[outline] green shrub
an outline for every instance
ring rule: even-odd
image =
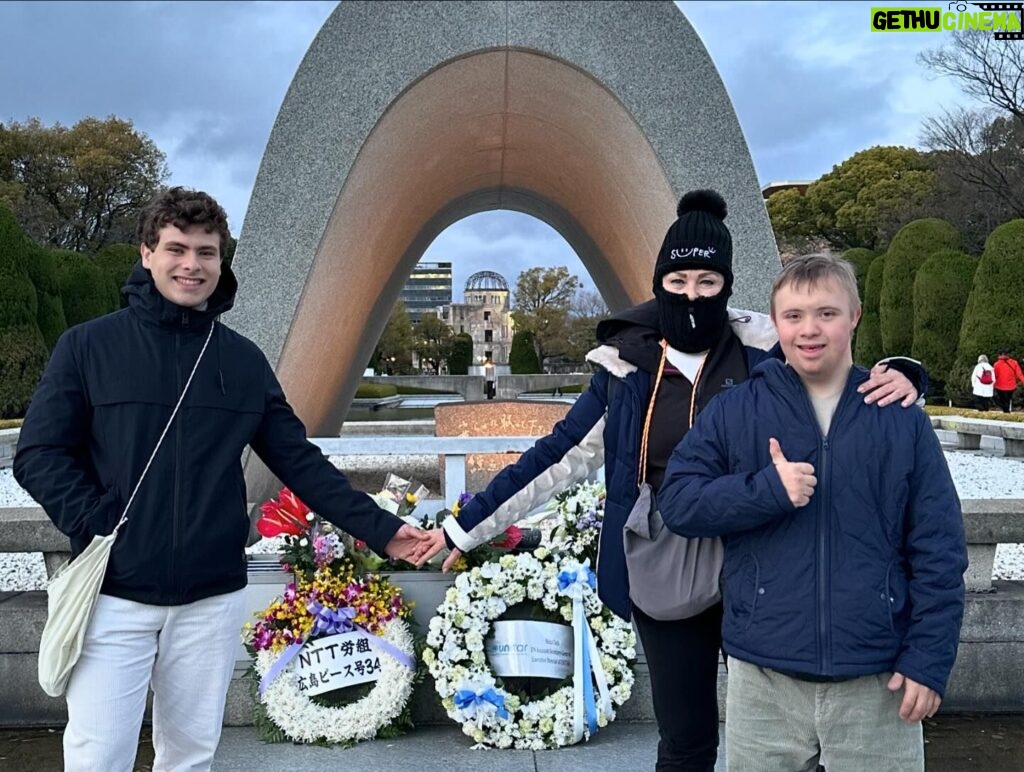
[[[880,255],[871,262],[865,282],[865,290],[862,300],[862,317],[857,329],[855,344],[855,361],[866,367],[871,367],[883,357],[879,315],[879,301],[884,278],[885,255]]]
[[[68,327],[73,326],[116,310],[120,307],[117,293],[104,273],[91,259],[79,253],[66,250],[51,250],[57,264],[65,316]]]
[[[119,307],[126,307],[126,301],[121,295],[121,289],[125,284],[133,268],[140,258],[139,247],[126,244],[112,244],[107,246],[96,255],[93,261],[103,274],[119,300]]]
[[[1012,422],[1024,423],[1024,413],[1013,413],[1007,414],[997,410],[983,411],[979,411],[974,409],[942,406],[926,406],[924,409],[927,414],[937,416],[954,416],[968,418],[977,418],[989,420],[996,420]]]
[[[948,388],[970,395],[970,375],[980,354],[986,354],[992,362],[1001,350],[1009,350],[1017,359],[1024,355],[1024,219],[1015,219],[995,229],[989,236],[975,274],[973,285],[963,316],[956,361],[950,375]]]
[[[411,386],[401,385],[397,387],[397,394],[402,395],[434,395],[455,394],[456,392],[417,387]]]
[[[459,333],[452,338],[451,352],[448,358],[448,370],[451,375],[468,375],[468,368],[472,365],[473,355],[473,339],[468,333]]]
[[[978,260],[961,252],[946,250],[929,257],[918,271],[914,283],[913,296],[914,328],[912,356],[922,362],[930,375],[932,393],[942,394],[956,358],[957,350],[954,342],[958,341],[963,314],[972,286]]]
[[[528,331],[517,331],[513,337],[509,359],[510,370],[512,375],[527,374],[541,373],[541,367],[534,344],[534,335]]]
[[[879,309],[882,346],[885,356],[906,355],[913,349],[914,321],[913,289],[916,273],[924,262],[932,255],[943,250],[960,250],[961,238],[955,228],[947,222],[936,218],[928,218],[911,222],[901,228],[892,240],[887,251]]]
[[[24,415],[48,359],[48,350],[34,320],[29,324],[0,328],[0,418],[16,418]]]
[[[24,414],[48,358],[48,349],[38,326],[38,297],[26,265],[32,247],[7,211],[0,207],[0,418],[16,418]]]
[[[382,384],[361,382],[357,388],[355,398],[360,399],[381,399],[394,396],[398,393],[397,387],[390,384]]]
[[[852,265],[856,275],[858,291],[859,295],[863,301],[865,294],[865,286],[869,269],[877,254],[871,250],[861,247],[850,249],[843,253],[842,257]]]

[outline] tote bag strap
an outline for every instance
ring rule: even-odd
[[[667,340],[662,339],[660,344],[662,348],[662,353],[651,398],[647,410],[642,436],[638,476],[640,486],[646,483],[646,478],[648,454],[648,437],[656,399],[662,378],[667,358],[667,351],[668,345]],[[707,358],[705,354],[693,379],[688,421],[688,428],[692,427],[695,418],[697,390]]]
[[[210,341],[213,333],[216,321],[211,326],[202,348],[169,419],[162,432],[140,477],[131,494],[120,519],[112,532],[115,536],[127,519],[127,513],[167,433],[177,414]]]

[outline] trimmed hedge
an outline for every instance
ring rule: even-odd
[[[440,395],[455,394],[458,392],[439,390],[410,386],[401,385],[396,387],[398,395]]]
[[[995,229],[989,236],[974,276],[973,286],[963,316],[957,357],[949,377],[949,388],[970,395],[970,375],[980,354],[986,354],[992,362],[1001,350],[1007,350],[1016,358],[1024,357],[1024,219],[1015,219]]]
[[[525,330],[516,332],[513,337],[509,358],[510,371],[512,375],[529,374],[536,374],[542,372],[541,364],[537,355],[534,343],[534,337],[532,332]]]
[[[26,265],[32,251],[30,242],[26,239],[7,209],[0,208],[0,418],[13,418],[23,416],[47,361],[49,352],[37,322],[39,308],[37,294]]]
[[[954,416],[968,418],[975,418],[1020,423],[1024,423],[1024,413],[1013,413],[1007,414],[1000,411],[979,411],[974,409],[940,406],[926,406],[924,409],[927,414],[938,416]]]
[[[958,341],[964,310],[973,285],[973,277],[979,261],[965,253],[947,250],[931,255],[920,268],[915,279],[913,293],[914,329],[912,356],[922,361],[930,375],[933,393],[945,394],[945,386],[956,359],[957,349],[953,342]]]
[[[121,289],[125,284],[134,266],[140,259],[139,247],[126,244],[112,244],[107,246],[97,254],[94,260],[95,265],[99,268],[110,285],[118,299],[119,307],[126,307],[127,303],[121,295]]]
[[[946,221],[935,218],[928,218],[914,221],[902,227],[890,243],[886,256],[879,308],[880,325],[883,351],[886,356],[905,355],[912,351],[914,340],[914,315],[913,292],[916,273],[927,259],[941,250],[961,250],[961,238],[955,228]]]
[[[862,301],[862,317],[857,329],[855,344],[855,361],[866,367],[871,367],[883,357],[879,315],[879,305],[884,278],[885,254],[875,257],[870,265],[865,283],[865,290]]]
[[[865,294],[865,286],[869,269],[877,254],[868,248],[858,247],[850,249],[843,253],[842,257],[853,266],[857,281],[858,292],[863,304]]]
[[[467,333],[460,333],[453,336],[452,340],[451,351],[448,358],[448,370],[451,375],[467,375],[473,359],[473,338]]]
[[[388,384],[366,383],[361,382],[357,388],[355,399],[379,399],[396,396],[398,392],[397,386]]]
[[[61,293],[64,305],[64,311],[68,327],[73,326],[116,310],[120,307],[117,293],[112,287],[108,278],[98,266],[89,258],[81,254],[67,250],[50,250],[57,262]]]

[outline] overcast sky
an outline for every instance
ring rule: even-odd
[[[332,2],[0,2],[0,120],[73,123],[85,116],[128,118],[166,153],[173,183],[209,190],[227,207],[233,233],[238,234],[264,148],[282,100],[303,55],[336,3]],[[921,49],[940,44],[947,34],[882,34],[869,32],[869,2],[678,2],[713,57],[739,116],[761,184],[780,179],[815,179],[855,152],[879,144],[917,145],[922,119],[962,100],[954,82],[932,78],[914,59]],[[581,263],[553,229],[529,216],[508,212],[476,214],[448,228],[429,248],[423,259],[453,261],[456,301],[469,273],[496,265],[508,266],[506,277],[513,286],[518,272],[536,264],[563,264],[592,286]]]

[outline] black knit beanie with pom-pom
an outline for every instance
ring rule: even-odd
[[[733,282],[732,263],[732,241],[730,232],[723,222],[727,214],[727,206],[721,195],[714,190],[697,190],[684,194],[677,207],[678,220],[669,227],[657,257],[653,280],[654,288],[660,287],[663,275],[673,271],[695,268],[720,272],[726,279],[726,291],[730,290]]]

